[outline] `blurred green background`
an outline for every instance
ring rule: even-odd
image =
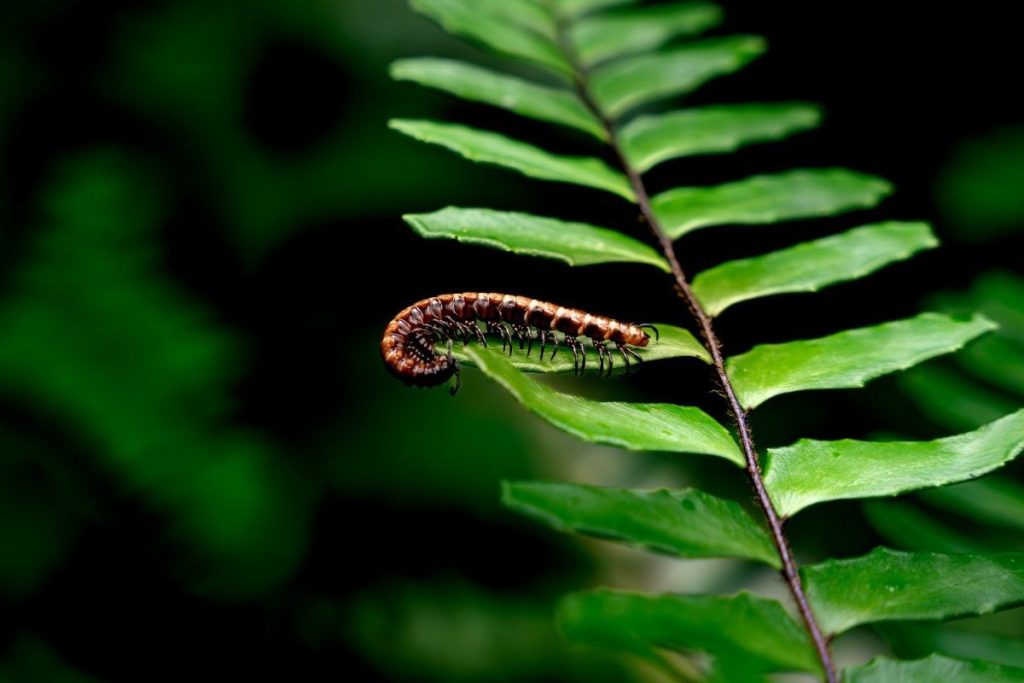
[[[620,206],[580,190],[543,186],[468,164],[387,131],[388,116],[445,116],[513,130],[555,149],[573,150],[580,140],[387,80],[387,63],[401,56],[436,54],[493,62],[410,12],[402,0],[37,0],[0,6],[0,681],[179,681],[196,675],[288,680],[489,681],[656,680],[656,673],[563,646],[549,621],[560,593],[600,583],[654,590],[729,591],[751,583],[781,595],[772,578],[727,563],[670,561],[533,527],[499,508],[500,479],[544,478],[640,488],[691,483],[743,501],[750,497],[724,466],[582,445],[525,416],[507,397],[470,372],[460,395],[406,389],[386,375],[377,356],[378,335],[395,310],[441,291],[517,291],[630,319],[682,320],[668,283],[619,265],[576,270],[459,245],[417,242],[399,215],[459,203],[636,224]],[[654,184],[706,183],[789,166],[843,164],[889,177],[901,190],[879,215],[933,220],[950,248],[832,293],[744,306],[722,319],[730,349],[864,324],[934,306],[983,308],[1003,323],[1003,334],[969,356],[858,391],[782,400],[755,415],[760,444],[889,433],[937,437],[1005,414],[1024,401],[1024,131],[1012,21],[1004,4],[978,1],[967,16],[876,2],[725,3],[728,29],[768,35],[769,57],[737,77],[709,86],[695,101],[816,99],[829,113],[823,132],[734,156],[669,163],[651,177]],[[897,545],[978,541],[970,518],[943,513],[941,502],[907,499],[887,508],[840,504],[793,527],[806,558],[859,553],[882,541]],[[572,390],[717,406],[701,371],[680,361],[628,383],[567,383]],[[690,270],[814,235],[815,225],[770,234],[724,229],[689,241],[684,257]],[[987,657],[1022,664],[1020,610],[928,638],[1000,650]],[[990,485],[1008,492],[1007,520],[988,547],[1023,548],[1013,513],[1020,467]],[[864,649],[940,647],[895,625],[886,635],[864,634]],[[926,541],[906,535],[906,515],[928,516],[940,531]]]

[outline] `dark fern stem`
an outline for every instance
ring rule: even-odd
[[[686,305],[698,324],[704,345],[712,357],[714,370],[739,435],[746,463],[747,474],[767,523],[782,565],[781,574],[796,605],[817,653],[828,683],[840,683],[837,671],[829,650],[829,642],[820,627],[807,598],[798,571],[798,567],[783,528],[784,521],[778,513],[766,490],[747,412],[741,406],[726,370],[720,343],[711,320],[694,294],[676,255],[672,239],[665,233],[654,213],[648,192],[640,174],[632,165],[623,152],[616,126],[600,109],[590,92],[587,69],[579,58],[568,36],[566,21],[549,2],[547,7],[556,20],[558,45],[574,70],[574,85],[578,95],[592,114],[600,121],[619,164],[628,177],[644,220],[670,265],[677,293]]]

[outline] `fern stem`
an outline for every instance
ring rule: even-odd
[[[675,252],[673,241],[665,232],[653,211],[652,204],[641,174],[630,162],[624,153],[616,125],[600,108],[590,91],[587,68],[580,59],[568,35],[567,20],[549,4],[557,29],[557,41],[560,49],[573,68],[574,87],[582,102],[599,121],[621,168],[627,175],[636,198],[636,203],[644,219],[670,265],[678,295],[687,305],[699,325],[704,344],[712,358],[714,370],[724,393],[739,436],[746,463],[746,470],[767,523],[782,565],[781,572],[819,657],[827,683],[838,683],[839,679],[829,648],[829,643],[819,625],[807,598],[798,571],[798,566],[784,531],[784,523],[766,490],[747,412],[742,408],[726,370],[720,342],[712,321],[695,295]]]

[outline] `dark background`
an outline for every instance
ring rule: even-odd
[[[395,0],[183,0],[104,2],[46,1],[0,4],[0,550],[0,676],[16,680],[168,681],[210,676],[304,680],[618,680],[627,674],[562,648],[548,625],[551,602],[561,593],[600,582],[653,583],[679,576],[533,526],[499,509],[497,481],[533,477],[655,485],[689,481],[743,500],[743,482],[720,481],[728,470],[703,461],[691,466],[579,446],[537,425],[480,377],[468,372],[459,397],[404,389],[386,375],[377,356],[378,333],[395,311],[424,296],[447,291],[514,291],[627,319],[685,323],[665,277],[623,265],[575,269],[451,243],[419,241],[399,216],[452,204],[525,210],[644,232],[618,200],[474,166],[387,130],[388,117],[447,118],[506,131],[559,152],[589,150],[584,139],[388,80],[385,65],[396,57],[431,54],[483,59]],[[825,127],[783,143],[666,164],[650,176],[653,188],[709,183],[793,167],[842,165],[887,177],[898,190],[878,211],[778,227],[708,229],[688,238],[679,249],[688,271],[879,219],[931,219],[948,246],[863,280],[810,297],[786,297],[738,306],[721,319],[728,351],[912,315],[930,290],[965,287],[985,269],[1022,269],[1020,236],[985,240],[949,220],[939,183],[962,141],[1021,123],[1019,28],[1013,3],[979,2],[945,11],[922,3],[860,2],[727,2],[724,31],[760,33],[769,40],[769,54],[736,76],[714,82],[692,97],[692,103],[801,99],[825,105]],[[782,399],[754,416],[761,445],[889,432],[929,438],[945,433],[884,380],[865,391]],[[627,382],[584,387],[585,391],[697,404],[722,414],[699,367],[674,362]],[[828,517],[793,527],[808,556],[859,554],[878,542],[853,506],[837,505]]]

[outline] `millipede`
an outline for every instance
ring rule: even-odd
[[[624,361],[626,374],[630,371],[630,358],[639,364],[643,360],[632,348],[647,346],[651,338],[644,329],[650,329],[657,339],[658,331],[653,325],[626,323],[610,318],[519,295],[469,292],[439,295],[420,300],[398,313],[385,329],[381,345],[381,355],[390,372],[408,385],[428,387],[444,384],[454,375],[456,382],[450,391],[453,396],[461,387],[461,373],[458,360],[453,356],[453,342],[460,341],[465,345],[474,340],[486,346],[488,335],[498,338],[511,356],[515,343],[529,355],[536,342],[540,347],[540,360],[550,344],[552,360],[559,346],[558,332],[562,334],[562,343],[573,353],[574,374],[584,373],[586,366],[586,349],[580,337],[588,337],[599,358],[598,375],[611,374],[613,353],[607,344],[612,343]],[[447,344],[447,353],[438,352],[437,346]]]

